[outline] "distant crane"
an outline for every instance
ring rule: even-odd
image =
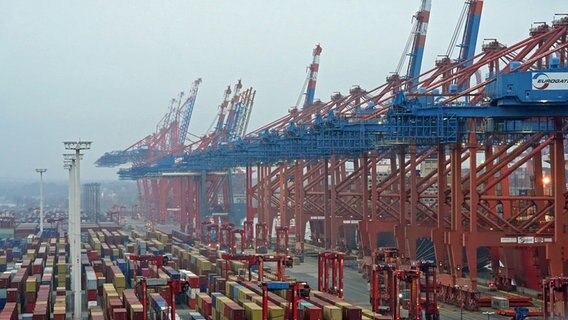
[[[223,101],[219,106],[215,127],[212,132],[205,136],[187,151],[191,152],[191,150],[201,151],[211,147],[214,147],[223,142],[227,142],[244,136],[246,132],[254,103],[255,91],[252,87],[241,93],[243,85],[240,79],[235,85],[233,91],[229,85],[225,90]]]
[[[186,140],[189,126],[194,108],[199,87],[202,81],[200,77],[192,83],[188,97],[183,101],[184,93],[179,94],[177,99],[172,99],[168,111],[157,124],[155,132],[147,136],[133,144],[124,150],[107,152],[96,161],[96,165],[100,167],[114,167],[126,164],[131,163],[135,166],[145,165],[149,164],[158,159],[174,152],[183,151],[182,147]]]
[[[62,222],[67,219],[63,217],[53,217],[55,218],[50,218],[46,219],[46,222],[50,224],[50,227],[51,237],[57,237],[62,234],[62,232],[60,222]],[[55,229],[54,227],[55,224]]]

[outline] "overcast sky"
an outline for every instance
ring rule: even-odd
[[[320,43],[323,48],[316,98],[327,101],[334,92],[347,93],[353,84],[369,89],[380,85],[395,68],[411,28],[411,18],[418,8],[420,0],[224,1],[207,0],[165,1],[15,1],[0,0],[0,179],[36,179],[35,167],[47,167],[46,180],[63,180],[68,176],[62,167],[63,140],[93,140],[92,150],[86,152],[81,177],[88,180],[117,180],[116,169],[98,169],[92,163],[106,151],[123,149],[154,131],[157,123],[167,111],[169,101],[180,91],[187,91],[192,81],[199,77],[203,78],[189,132],[202,135],[212,122],[226,86],[241,78],[245,87],[253,86],[257,91],[249,131],[285,114],[297,100],[315,44]],[[534,21],[551,21],[554,13],[568,13],[568,2],[564,0],[486,0],[479,39],[496,38],[509,45],[528,37],[529,28]],[[423,69],[432,67],[437,55],[445,53],[464,0],[433,0]]]

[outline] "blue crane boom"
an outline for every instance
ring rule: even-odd
[[[470,0],[465,3],[468,5],[468,10],[466,22],[461,45],[460,46],[460,51],[459,62],[464,62],[463,66],[466,67],[472,64],[472,59],[475,55],[476,47],[481,19],[482,12],[483,6],[483,0]]]
[[[406,78],[411,79],[408,90],[412,90],[418,82],[418,76],[420,75],[424,52],[425,43],[426,39],[431,7],[431,0],[422,0],[420,9],[414,17],[415,21],[411,35],[413,36],[413,42],[411,51],[409,54],[409,60]]]
[[[178,144],[181,145],[185,144],[187,137],[189,126],[191,119],[195,103],[199,87],[203,79],[199,78],[194,81],[188,98],[185,103],[182,115],[182,121],[180,127],[180,131]]]
[[[230,138],[234,140],[244,137],[246,133],[250,119],[250,117],[254,103],[254,99],[255,97],[256,91],[252,90],[247,90],[244,95],[241,102],[241,109],[237,118],[236,125],[234,133]]]

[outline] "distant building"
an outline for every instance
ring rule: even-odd
[[[100,213],[100,201],[101,197],[100,192],[100,183],[89,183],[83,185],[82,190],[82,199],[81,204],[83,213],[86,218],[86,222],[93,223],[99,222],[98,221]]]

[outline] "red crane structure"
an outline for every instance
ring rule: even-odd
[[[166,266],[168,260],[166,256],[162,255],[129,255],[128,259],[134,262],[133,265],[133,279],[136,286],[138,286],[141,291],[143,310],[143,320],[145,320],[147,316],[147,288],[153,286],[162,286],[166,284],[161,282],[148,284],[148,280],[144,277],[138,280],[137,275],[137,265],[140,263],[154,263],[159,271],[165,264]],[[175,304],[171,307],[173,307],[173,314],[175,314]]]
[[[269,320],[268,296],[268,292],[276,290],[288,290],[289,306],[286,310],[289,310],[290,313],[287,319],[298,320],[300,319],[298,314],[299,306],[299,300],[309,298],[310,288],[305,282],[293,282],[271,281],[269,282],[261,282],[262,294],[263,299],[262,302],[262,320]]]
[[[231,230],[231,238],[229,252],[230,253],[234,255],[239,254],[244,254],[246,242],[245,244],[244,231],[243,229],[237,229],[235,228]],[[240,252],[237,252],[237,244],[236,246],[237,240],[237,235],[241,236],[240,237]]]
[[[543,280],[542,286],[543,300],[543,317],[545,320],[562,318],[566,315],[568,308],[568,277],[552,277]]]
[[[284,163],[274,170],[266,166],[257,166],[258,182],[251,195],[259,202],[258,212],[262,220],[271,222],[277,211],[281,216],[295,218],[297,243],[301,246],[306,222],[310,222],[312,230],[324,235],[328,247],[352,231],[344,221],[358,220],[361,233],[358,242],[364,253],[379,245],[377,234],[393,233],[403,256],[416,259],[416,244],[419,239],[432,238],[439,267],[439,281],[443,283],[441,291],[458,287],[470,293],[466,307],[474,310],[477,273],[476,250],[481,247],[491,248],[494,276],[507,282],[514,277],[523,281],[528,287],[538,288],[539,278],[546,274],[562,274],[563,263],[558,260],[560,256],[549,251],[556,246],[550,240],[560,241],[561,233],[548,237],[555,224],[553,217],[563,215],[559,205],[563,203],[563,160],[562,135],[555,137],[540,133],[527,133],[524,138],[508,142],[493,138],[480,149],[477,137],[464,137],[462,141],[476,141],[475,144],[448,145],[444,144],[425,148],[409,143],[399,148],[368,153],[355,160],[334,158],[317,162],[299,159],[292,164]],[[466,97],[470,102],[480,102],[484,97],[485,89],[495,78],[482,81],[477,77],[482,71],[492,75],[509,70],[515,61],[522,61],[517,70],[548,66],[552,54],[558,55],[562,65],[566,65],[566,18],[560,18],[551,25],[543,24],[531,29],[529,38],[508,47],[495,40],[485,41],[480,54],[456,60],[441,58],[435,68],[421,74],[417,85],[424,93],[449,92],[473,79],[480,80],[468,89],[454,93],[442,102],[445,106]],[[257,130],[283,130],[290,121],[308,121],[316,114],[342,113],[347,117],[381,121],[388,110],[388,104],[402,85],[390,82],[368,92],[356,88],[347,96],[334,95],[329,103],[281,119]],[[511,181],[515,172],[521,165],[529,168],[527,185],[534,185],[534,195],[512,194]],[[542,150],[555,148],[553,169],[559,176],[545,194]],[[478,21],[483,1],[469,1],[467,5],[467,21]],[[370,104],[374,106],[370,114],[360,114],[355,111]],[[378,170],[382,162],[388,163],[388,173],[380,177]],[[434,169],[419,173],[418,167],[435,163]],[[465,160],[474,171],[462,172]],[[507,263],[505,268],[499,267],[499,257]],[[529,273],[522,273],[514,265],[524,267]],[[475,155],[485,151],[485,161]],[[463,271],[466,263],[469,274],[465,279]],[[466,256],[462,255],[462,248],[467,241]],[[471,201],[469,190],[474,190],[475,199]],[[281,218],[285,226],[289,219]],[[514,161],[515,167],[506,166]]]
[[[256,223],[255,230],[256,252],[259,253],[267,253],[268,247],[270,240],[269,228],[267,223],[261,223]]]
[[[543,279],[563,276],[568,273],[565,244],[568,240],[565,143],[568,98],[562,75],[568,67],[568,17],[559,15],[550,23],[534,24],[527,38],[508,46],[495,39],[486,39],[480,49],[476,47],[483,4],[482,0],[467,0],[463,12],[463,34],[458,58],[452,58],[453,40],[448,54],[437,60],[434,67],[414,77],[390,77],[383,85],[367,90],[357,86],[350,89],[348,95],[334,94],[328,102],[316,102],[303,110],[292,109],[289,114],[250,133],[250,137],[259,137],[266,132],[283,136],[297,132],[301,128],[335,128],[341,134],[356,134],[341,130],[342,126],[388,123],[389,127],[377,133],[379,144],[370,149],[346,156],[335,152],[317,159],[297,157],[272,163],[247,162],[247,221],[244,228],[248,243],[251,223],[257,214],[259,223],[265,223],[269,233],[276,217],[280,216],[281,226],[289,226],[294,219],[297,250],[302,251],[308,222],[313,236],[327,249],[333,249],[341,243],[356,243],[356,247],[369,258],[377,247],[396,246],[402,260],[418,261],[418,241],[428,241],[435,255],[437,286],[441,302],[463,305],[466,309],[477,310],[478,251],[485,250],[491,262],[493,279],[503,288],[512,288],[512,282],[538,291]],[[438,126],[430,131],[421,131],[433,123]],[[258,182],[253,184],[253,170]],[[413,108],[420,101],[423,107]]]
[[[318,255],[318,290],[338,296],[339,298],[343,298],[344,294],[343,273],[344,275],[344,254],[337,252],[320,252]]]
[[[342,159],[332,156],[327,160],[283,162],[276,169],[261,165],[256,167],[258,183],[252,188],[251,198],[257,200],[259,220],[270,223],[278,213],[284,227],[293,217],[296,227],[296,243],[300,249],[305,235],[305,226],[308,221],[312,231],[328,240],[322,241],[327,248],[336,244],[340,238],[353,237],[354,231],[345,221],[358,221],[359,247],[363,252],[370,252],[380,245],[378,235],[393,234],[403,257],[415,260],[417,256],[417,240],[432,239],[438,267],[439,290],[447,303],[460,304],[455,295],[443,294],[447,291],[464,291],[465,308],[476,309],[477,273],[477,249],[488,248],[495,277],[498,283],[510,284],[513,278],[527,287],[537,289],[543,276],[565,274],[565,263],[562,257],[563,230],[565,211],[564,125],[559,117],[554,124],[559,133],[553,134],[528,130],[514,137],[499,133],[507,128],[489,122],[484,140],[473,134],[461,137],[459,142],[425,146],[409,141],[400,140],[401,147],[371,152],[354,159]],[[480,53],[470,56],[463,54],[456,60],[446,57],[439,59],[434,68],[422,73],[416,85],[422,94],[445,95],[439,102],[441,107],[454,105],[461,100],[480,104],[487,96],[487,87],[496,81],[495,75],[504,72],[542,69],[550,65],[568,65],[567,18],[560,16],[550,24],[539,24],[531,28],[529,37],[509,47],[493,39],[484,42]],[[381,122],[389,110],[388,105],[406,83],[389,82],[368,92],[356,87],[346,96],[334,95],[330,102],[286,116],[253,132],[285,130],[290,122],[309,122],[318,114],[334,113],[351,119],[376,120]],[[465,18],[468,23],[479,21],[483,1],[467,1]],[[472,48],[474,27],[468,27],[465,38]],[[528,193],[514,189],[519,183],[530,188]],[[358,111],[373,106],[367,114]],[[480,79],[479,74],[488,74],[487,80]],[[550,173],[545,168],[545,162],[550,162]],[[469,88],[459,91],[466,83],[470,83]],[[543,157],[550,153],[550,161]],[[380,172],[381,166],[386,168],[384,173]],[[247,174],[252,175],[251,165]]]
[[[398,266],[391,264],[386,264],[374,264],[371,271],[370,282],[369,281],[370,299],[373,312],[378,312],[384,315],[390,314],[395,307],[394,301],[398,293],[394,286],[394,274]]]
[[[276,237],[274,251],[278,254],[285,254],[285,255],[289,254],[289,231],[288,227],[277,227],[275,231],[276,231]]]

